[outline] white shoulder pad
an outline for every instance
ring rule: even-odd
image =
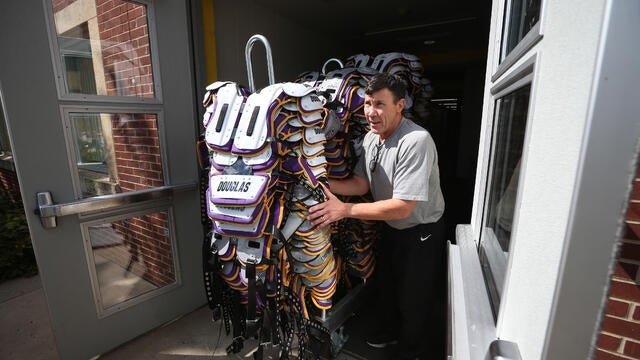
[[[319,144],[326,142],[326,138],[324,132],[321,128],[317,127],[309,127],[305,129],[303,139],[304,142],[311,146]]]
[[[316,71],[306,71],[308,72],[301,73],[296,80],[296,82],[303,83],[309,85],[314,86],[319,79],[320,77],[320,73]]]
[[[324,105],[323,98],[314,93],[306,95],[302,97],[297,98],[297,103],[298,107],[297,111],[299,111],[302,113],[309,113],[316,112],[322,109]]]
[[[299,119],[305,127],[313,126],[317,125],[322,121],[324,117],[323,115],[324,115],[322,111],[315,111],[317,112],[310,113],[304,114],[306,113],[301,113],[298,117]]]
[[[207,91],[204,96],[202,103],[204,107],[208,107],[212,101],[212,97],[216,96],[214,95],[213,95],[211,91]]]
[[[214,168],[218,169],[222,169],[227,166],[233,165],[237,160],[238,156],[228,153],[222,153],[217,151],[213,151],[210,160]]]
[[[356,69],[352,67],[344,67],[346,68],[337,69],[330,72],[326,75],[326,79],[335,78],[339,78],[343,79],[345,78],[356,71]]]
[[[212,104],[210,104],[206,106],[206,108],[205,113],[203,117],[203,125],[205,128],[207,127],[209,122],[211,121],[212,115],[215,109],[215,106]]]
[[[302,147],[302,154],[306,157],[313,157],[322,153],[325,149],[326,148],[322,145],[324,144],[309,145],[303,142]]]
[[[267,146],[264,151],[254,155],[244,155],[242,159],[245,164],[249,166],[262,165],[267,163],[271,161],[273,156],[273,152],[271,146]]]
[[[270,86],[263,89],[258,93],[251,94],[247,99],[238,124],[233,144],[233,151],[237,153],[250,153],[260,151],[266,144],[266,139],[270,136],[269,131],[270,127],[268,126],[269,108],[271,104],[281,92],[281,86]]]
[[[290,82],[282,84],[282,89],[288,96],[295,97],[301,97],[314,92],[317,90],[315,87],[302,83],[293,83]]]
[[[282,106],[285,110],[292,111],[299,111],[297,101],[294,101],[294,99],[291,99],[291,101],[286,101]]]
[[[370,59],[370,56],[365,54],[357,54],[352,56],[351,56],[347,59],[346,64],[351,64],[349,63],[353,62],[353,66],[357,68],[367,66]]]
[[[205,88],[206,90],[215,92],[217,89],[227,84],[231,84],[233,82],[229,81],[217,81],[209,85]]]
[[[236,126],[242,106],[245,100],[243,96],[239,94],[236,86],[223,86],[218,92],[214,101],[214,109],[208,122],[205,131],[205,139],[207,143],[211,148],[223,151],[229,151],[231,147],[231,137]]]
[[[422,64],[420,60],[415,60],[417,61],[410,61],[408,65],[411,70],[420,72],[421,73],[424,69]]]
[[[325,157],[321,155],[317,156],[311,157],[306,159],[308,163],[311,168],[315,168],[323,166],[327,166],[326,165],[327,162]]]
[[[256,264],[261,263],[265,246],[266,237],[261,237],[259,238],[254,238],[238,239],[236,251],[237,256],[239,261],[245,264],[249,262],[256,263]]]
[[[377,55],[374,59],[372,63],[371,67],[380,71],[384,73],[388,64],[393,61],[399,59],[403,60],[403,54],[398,52],[393,52],[387,53]]]
[[[402,53],[403,58],[411,62],[418,61],[420,60],[420,58],[414,54]]]
[[[322,92],[328,92],[332,97],[327,101],[334,101],[339,94],[344,82],[344,77],[331,77],[333,78],[328,78],[323,81],[317,88]]]

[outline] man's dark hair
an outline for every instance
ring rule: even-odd
[[[400,77],[396,75],[392,74],[384,73],[380,73],[373,76],[371,80],[365,89],[365,94],[370,95],[378,91],[387,88],[394,96],[394,103],[397,103],[401,99],[405,97],[406,91],[407,86],[405,81]]]

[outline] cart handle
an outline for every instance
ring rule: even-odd
[[[251,61],[251,51],[255,42],[257,41],[261,41],[265,47],[266,53],[267,66],[269,81],[270,84],[274,84],[275,80],[272,55],[270,45],[266,37],[260,34],[256,34],[251,37],[248,41],[245,48],[245,57],[247,68],[248,81],[249,85],[249,90],[254,93],[255,89],[255,85],[253,77],[253,71]]]
[[[322,68],[322,74],[325,75],[326,75],[326,68],[328,64],[332,62],[336,62],[339,64],[340,68],[344,68],[344,66],[342,62],[339,59],[335,58],[329,58],[324,64]]]

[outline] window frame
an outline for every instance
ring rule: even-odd
[[[495,44],[493,60],[492,73],[490,77],[492,83],[496,82],[497,80],[517,63],[519,59],[525,56],[529,50],[537,44],[543,37],[544,8],[547,0],[541,0],[539,18],[536,24],[529,30],[512,50],[506,54],[502,54],[507,41],[506,37],[509,31],[510,23],[510,12],[513,2],[518,0],[501,0],[505,2],[499,6],[502,10],[498,27],[501,30],[495,34]]]
[[[491,130],[491,135],[487,132],[485,136],[490,136],[486,153],[484,172],[486,181],[481,192],[482,200],[478,203],[481,207],[479,217],[480,222],[477,233],[477,247],[478,255],[485,279],[485,283],[490,300],[495,322],[497,321],[501,305],[495,306],[503,296],[503,289],[505,288],[512,259],[509,255],[517,240],[517,226],[519,219],[519,212],[524,174],[526,167],[527,152],[523,150],[520,165],[521,170],[518,177],[518,186],[516,192],[511,236],[507,255],[503,252],[496,239],[492,239],[485,235],[485,223],[488,211],[488,203],[490,196],[490,189],[492,181],[491,175],[495,163],[494,158],[496,150],[495,145],[495,133],[497,129],[499,113],[498,101],[505,96],[526,86],[530,86],[530,95],[527,110],[527,118],[523,143],[523,149],[528,148],[534,103],[534,96],[537,54],[533,54],[521,63],[517,68],[513,70],[503,79],[490,89],[492,106],[491,110],[492,118],[487,127]]]
[[[47,22],[49,26],[50,48],[53,61],[56,86],[57,87],[58,97],[61,101],[84,102],[88,101],[109,104],[116,106],[120,104],[163,104],[160,70],[157,34],[155,14],[155,9],[151,0],[122,0],[128,2],[137,3],[146,7],[147,23],[149,42],[149,54],[151,58],[152,75],[154,86],[154,98],[147,98],[135,96],[117,96],[69,93],[65,79],[65,66],[63,57],[64,53],[60,49],[58,43],[54,12],[47,0],[43,0],[43,5],[45,8],[45,14],[49,18]]]
[[[88,106],[70,105],[60,105],[61,117],[65,131],[65,135],[67,151],[67,156],[69,163],[70,174],[76,199],[83,199],[82,194],[82,183],[81,185],[78,163],[78,157],[75,143],[75,135],[72,128],[71,117],[71,113],[112,114],[151,114],[155,115],[158,129],[160,154],[163,171],[163,181],[165,186],[170,184],[170,179],[167,149],[167,143],[165,131],[164,116],[164,110],[156,106],[120,106],[116,108],[108,106],[92,105]]]

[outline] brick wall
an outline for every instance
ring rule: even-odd
[[[634,180],[626,220],[625,232],[623,236],[621,249],[616,264],[615,270],[611,279],[608,302],[606,308],[599,340],[597,345],[596,360],[617,360],[640,359],[640,286],[640,275],[639,271],[640,263],[640,168]]]

